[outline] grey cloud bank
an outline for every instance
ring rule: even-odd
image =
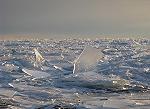
[[[126,33],[124,34],[140,33],[149,34],[150,22],[150,16],[148,13],[150,10],[150,1],[148,0],[92,0],[0,0],[0,34],[35,33],[46,33],[63,34],[67,33],[72,34],[99,34],[97,33],[111,34]]]

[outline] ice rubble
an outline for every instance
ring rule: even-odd
[[[43,108],[56,107],[71,107],[79,109],[94,108],[122,108],[149,108],[149,92],[145,94],[145,85],[150,85],[149,74],[149,48],[145,47],[150,44],[149,42],[139,41],[137,42],[139,43],[138,48],[133,45],[135,41],[129,40],[125,41],[121,40],[114,40],[110,41],[106,40],[91,41],[77,40],[67,40],[63,41],[53,41],[47,42],[29,41],[21,42],[23,41],[9,42],[1,42],[4,47],[1,51],[2,52],[1,63],[0,79],[1,78],[0,96],[4,98],[9,97],[13,100],[18,103],[20,108],[33,108],[39,107]],[[75,70],[74,74],[72,73],[73,65],[73,61],[77,55],[81,55],[77,59],[76,67],[79,70]],[[137,89],[141,89],[134,92],[132,90],[129,94],[119,91],[120,90],[128,90],[128,88]],[[91,59],[92,63],[85,60],[89,57],[97,57],[100,59]],[[101,57],[101,52],[104,56],[104,60],[100,63]],[[35,57],[32,52],[33,48],[37,49],[33,52],[36,52]],[[38,63],[37,66],[33,66],[34,61]],[[97,49],[102,47],[107,47],[103,50]],[[46,59],[47,63],[43,62],[43,57]],[[141,45],[145,45],[144,49],[141,49]],[[11,85],[11,87],[6,87],[5,84]],[[62,49],[67,49],[67,50],[62,53]],[[36,50],[40,50],[43,55],[43,56],[41,54]],[[24,75],[25,71],[30,76]],[[75,97],[73,96],[75,93],[79,93]],[[89,45],[93,47],[87,47],[84,45]],[[133,100],[133,95],[135,92],[135,98]],[[106,89],[113,89],[107,92]],[[15,48],[15,53],[11,51]],[[136,87],[136,85],[141,85],[141,87]],[[138,91],[140,96],[136,96]],[[87,58],[83,58],[85,54]],[[56,78],[52,78],[55,74]],[[18,106],[10,106],[15,108]],[[18,45],[20,48],[16,49]],[[89,51],[93,52],[88,54]],[[81,67],[82,64],[85,67]],[[145,99],[143,101],[143,95]],[[58,90],[53,90],[56,88]],[[77,64],[81,64],[78,66]],[[64,66],[66,67],[64,70]],[[132,85],[130,85],[132,81]],[[31,79],[36,78],[38,79]]]

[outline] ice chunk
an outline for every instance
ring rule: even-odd
[[[36,62],[40,62],[44,61],[44,59],[42,55],[40,54],[36,48],[33,49],[36,57],[35,56]]]
[[[107,76],[91,71],[87,72],[85,72],[74,74],[67,76],[64,78],[62,78],[62,80],[65,84],[66,81],[66,84],[71,84],[73,87],[73,85],[76,86],[85,87],[95,89],[110,89],[114,91],[117,90],[123,90],[124,86],[126,86],[130,85],[130,82],[129,81],[114,75],[115,76]]]
[[[73,73],[77,73],[82,72],[93,70],[96,66],[99,61],[103,56],[103,52],[102,54],[101,49],[94,48],[90,46],[86,46],[88,47],[85,47],[81,54],[79,56],[74,62],[74,66]]]
[[[133,106],[135,103],[132,101],[128,99],[120,99],[122,98],[119,99],[115,98],[117,99],[113,98],[112,99],[106,100],[103,105],[104,108],[111,108],[115,109],[113,108],[117,109],[115,108],[120,109],[125,109],[129,106]]]
[[[55,65],[53,66],[55,69],[62,70],[60,71],[64,70],[60,67]]]
[[[20,68],[19,67],[14,65],[15,64],[5,64],[2,66],[0,66],[0,71],[8,71],[6,72],[16,71]]]
[[[35,58],[34,67],[41,67],[43,65],[44,61],[45,61],[43,57],[38,51],[35,47],[34,49],[33,49],[35,54]]]
[[[41,78],[45,78],[50,77],[50,74],[47,73],[42,71],[35,70],[31,70],[24,68],[23,67],[22,71],[27,74],[36,78],[36,79]]]

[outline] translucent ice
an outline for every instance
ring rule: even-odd
[[[50,74],[47,73],[42,71],[35,70],[31,70],[24,68],[21,70],[25,73],[38,79],[39,78],[43,78],[50,77]]]
[[[102,54],[101,49],[97,49],[90,46],[86,46],[88,47],[85,47],[81,54],[79,56],[74,62],[74,66],[73,73],[77,73],[82,72],[93,70],[96,66],[97,64],[103,56],[103,52]]]

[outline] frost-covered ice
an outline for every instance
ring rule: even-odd
[[[116,108],[133,109],[135,108],[140,109],[148,109],[150,106],[150,40],[81,40],[62,40],[58,41],[54,40],[32,41],[1,41],[0,43],[1,47],[0,52],[0,108],[15,108],[19,109],[26,108],[33,109],[37,108],[52,109],[64,108],[69,109],[112,109]]]

